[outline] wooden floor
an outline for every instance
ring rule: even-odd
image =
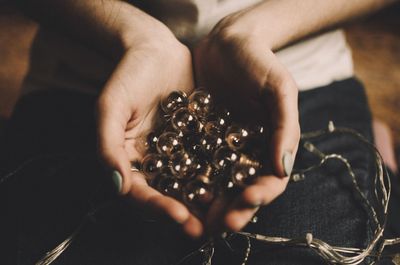
[[[374,116],[386,122],[390,127],[392,131],[399,156],[400,154],[400,4],[391,8],[374,16],[350,25],[346,30],[349,43],[352,48],[356,74],[364,83],[367,89],[369,100]]]

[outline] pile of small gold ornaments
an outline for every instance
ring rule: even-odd
[[[147,154],[141,162],[141,170],[145,173],[148,183],[164,194],[183,202],[191,209],[200,212],[206,211],[213,200],[218,194],[235,191],[239,191],[254,181],[259,175],[262,166],[259,159],[265,144],[264,128],[260,126],[242,126],[233,122],[229,111],[217,109],[209,92],[202,89],[193,92],[189,97],[182,91],[175,91],[171,93],[161,102],[162,120],[160,126],[147,135],[146,142]]]

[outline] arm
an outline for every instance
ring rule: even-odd
[[[94,48],[99,50],[108,56],[118,55],[125,50],[133,46],[146,44],[150,46],[158,42],[154,38],[150,28],[162,35],[159,37],[174,40],[172,33],[162,25],[162,23],[133,6],[122,1],[114,0],[60,0],[56,1],[52,0],[38,0],[34,1],[24,0],[18,0],[18,4],[21,9],[44,25],[58,31],[62,31],[69,35],[82,41]]]
[[[344,0],[327,1],[319,0],[304,0],[300,1],[292,0],[269,0],[243,11],[237,13],[223,21],[222,26],[228,36],[238,34],[242,35],[246,38],[253,38],[269,47],[275,51],[289,44],[308,36],[334,27],[359,17],[378,10],[392,3],[396,2],[396,0],[354,0],[350,1]]]

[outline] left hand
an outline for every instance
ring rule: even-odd
[[[252,185],[248,187],[233,201],[226,198],[218,198],[213,204],[208,213],[206,222],[209,230],[213,233],[225,230],[238,231],[246,225],[255,213],[259,206],[268,204],[277,197],[285,190],[297,151],[300,134],[298,115],[298,89],[292,77],[285,67],[281,64],[268,45],[271,41],[261,37],[255,32],[251,32],[251,20],[246,15],[246,9],[224,18],[199,45],[194,52],[195,67],[198,85],[203,85],[209,88],[218,101],[227,106],[239,120],[248,122],[251,120],[265,124],[269,133],[269,159],[272,163],[272,173],[261,177]]]

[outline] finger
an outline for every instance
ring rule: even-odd
[[[290,74],[287,70],[272,53],[268,58],[273,66],[269,69],[265,79],[264,85],[265,97],[264,96],[265,103],[268,107],[271,114],[271,119],[273,131],[271,141],[271,153],[275,174],[280,177],[289,176],[293,168],[294,161],[297,151],[300,136],[300,132],[298,108],[298,88]]]
[[[152,109],[148,106],[155,104],[147,99],[147,94],[143,92],[143,86],[152,89],[149,72],[143,70],[150,66],[143,64],[133,64],[129,62],[135,59],[140,60],[139,54],[134,58],[130,55],[126,55],[121,61],[107,83],[98,101],[98,121],[99,147],[102,157],[109,166],[120,174],[122,178],[121,193],[125,194],[129,191],[130,183],[130,161],[139,159],[139,154],[131,148],[126,149],[126,138],[133,138],[138,135],[140,131],[150,127],[149,119],[137,118],[151,114],[148,113],[142,113],[138,110],[148,109]],[[128,156],[126,150],[132,150]]]
[[[100,154],[108,166],[115,170],[113,175],[117,178],[120,177],[120,187],[117,187],[122,194],[126,194],[128,192],[130,185],[130,161],[124,147],[125,133],[126,125],[129,119],[129,118],[122,113],[129,113],[113,105],[111,98],[101,98],[98,103],[98,142]]]
[[[187,234],[193,238],[198,238],[202,236],[203,234],[203,225],[200,220],[193,215],[190,215],[186,222],[183,225],[183,231]]]
[[[213,234],[221,232],[227,229],[228,230],[237,231],[249,222],[259,206],[270,204],[276,197],[283,193],[287,185],[289,178],[279,178],[272,175],[260,177],[254,184],[246,188],[238,197],[234,198],[226,196],[220,196],[214,201],[207,214],[206,223],[209,233]]]
[[[212,203],[208,212],[207,213],[205,221],[206,226],[207,230],[207,233],[211,235],[215,235],[217,233],[222,232],[224,226],[223,221],[223,217],[226,212],[227,205],[233,199],[229,197],[224,195],[221,195],[216,198]]]
[[[173,220],[177,223],[183,225],[184,231],[193,237],[197,237],[201,235],[203,230],[201,222],[192,214],[188,210],[183,204],[172,198],[162,194],[148,185],[141,173],[133,171],[131,179],[131,188],[129,192],[130,198],[132,198],[134,203],[146,210],[146,212],[154,216],[158,216],[165,215]]]
[[[129,192],[130,198],[132,198],[134,203],[144,208],[148,212],[152,214],[157,215],[164,213],[181,224],[185,222],[189,216],[189,212],[185,206],[177,201],[169,197],[163,195],[159,192],[148,185],[141,172],[132,172],[131,175],[131,186]]]
[[[289,179],[288,177],[284,178],[279,178],[273,175],[269,175],[267,176],[263,176],[258,179],[254,184],[246,188],[243,192],[239,198],[241,204],[248,205],[259,206],[266,205],[270,203],[284,192],[287,186]]]
[[[251,219],[258,210],[260,206],[266,205],[270,203],[283,193],[286,188],[288,182],[288,178],[279,178],[275,176],[263,176],[258,179],[256,183],[246,188],[239,197],[238,196],[230,206],[224,218],[224,223],[226,228],[232,231],[238,231],[242,229]]]
[[[251,207],[253,208],[234,209],[230,211],[225,215],[224,220],[225,230],[235,232],[239,231],[248,224],[255,214],[258,211],[259,207]]]

